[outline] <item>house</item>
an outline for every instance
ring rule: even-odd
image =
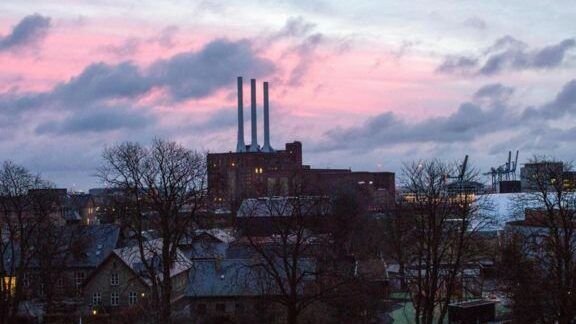
[[[49,293],[48,289],[54,289],[51,293],[63,300],[75,298],[81,290],[84,281],[112,252],[117,247],[120,231],[119,226],[110,224],[104,225],[70,225],[54,227],[52,231],[39,233],[38,238],[33,247],[33,253],[27,263],[26,270],[23,280],[23,286],[29,298],[43,299]]]
[[[191,234],[184,236],[179,242],[178,246],[188,259],[193,260],[199,260],[220,258],[224,257],[230,244],[234,242],[236,238],[232,229],[218,228],[213,228],[209,229],[197,229]]]
[[[61,209],[62,209],[62,216],[67,224],[76,224],[91,225],[99,223],[96,216],[96,204],[94,198],[89,194],[75,193],[65,195],[64,197]]]
[[[155,239],[143,242],[142,247],[145,256],[143,258],[138,244],[114,250],[84,283],[84,303],[93,311],[101,313],[110,313],[122,311],[137,305],[146,305],[147,298],[151,293],[152,284],[153,280],[159,281],[163,280],[161,272],[162,262],[160,255],[162,250],[162,239]],[[188,281],[188,271],[192,265],[188,258],[181,251],[177,249],[177,258],[171,268],[170,275],[172,282],[172,293],[171,300],[174,304],[184,297]]]

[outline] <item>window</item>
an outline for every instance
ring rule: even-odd
[[[235,304],[235,309],[236,313],[243,313],[244,311],[244,305],[239,303]]]
[[[63,278],[58,278],[56,284],[56,288],[60,290],[62,290],[64,287],[64,282]]]
[[[216,311],[218,312],[222,312],[222,313],[226,312],[226,305],[224,304],[216,304]]]
[[[129,305],[135,305],[137,301],[137,296],[136,292],[129,292],[128,297],[128,301]]]
[[[198,315],[205,315],[207,312],[207,305],[205,304],[197,304],[196,309]]]
[[[97,306],[101,305],[102,301],[101,294],[100,292],[94,292],[92,298],[92,304],[93,306]]]
[[[111,306],[118,306],[119,304],[119,293],[117,292],[113,292],[111,293],[110,302]]]
[[[81,272],[75,272],[75,284],[76,288],[80,288],[82,285],[84,281],[85,277],[85,273],[80,271]]]
[[[118,286],[119,284],[119,277],[118,273],[111,273],[110,278],[110,285],[113,286]]]

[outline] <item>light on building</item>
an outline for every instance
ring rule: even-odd
[[[98,310],[94,309],[93,308],[92,313],[94,316],[97,315],[97,311]]]

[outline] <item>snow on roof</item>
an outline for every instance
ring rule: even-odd
[[[142,260],[139,245],[135,245],[118,249],[115,249],[113,253],[117,255],[120,259],[136,273],[142,277],[149,285],[150,283],[149,274],[146,269]],[[161,267],[162,261],[161,256],[163,243],[161,238],[143,242],[144,259],[156,269],[156,274],[161,278]],[[170,270],[170,276],[173,277],[191,268],[192,264],[190,260],[185,256],[183,252],[177,249],[176,261],[172,266]]]

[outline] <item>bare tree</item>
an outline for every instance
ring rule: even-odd
[[[24,298],[24,291],[23,287],[25,272],[33,257],[32,244],[34,236],[37,232],[38,227],[51,221],[51,217],[55,205],[49,196],[41,194],[29,194],[34,190],[51,188],[47,181],[42,180],[39,175],[34,175],[23,167],[8,161],[3,163],[0,172],[0,221],[1,229],[0,252],[2,256],[0,260],[0,322],[5,323],[11,322],[17,314],[20,303]]]
[[[110,187],[121,189],[126,203],[122,222],[132,230],[139,248],[144,268],[152,284],[152,304],[156,306],[154,318],[157,322],[170,323],[172,283],[170,276],[171,269],[177,261],[177,244],[193,230],[198,213],[205,207],[206,197],[206,156],[190,150],[175,142],[155,139],[150,147],[146,147],[136,143],[125,143],[105,149],[103,155],[104,163],[98,173],[100,179]],[[155,232],[162,242],[159,258],[148,258],[145,245],[151,231]]]
[[[237,220],[249,250],[253,256],[251,267],[258,275],[258,283],[265,299],[283,308],[287,323],[294,324],[299,322],[308,309],[325,306],[341,297],[354,298],[354,289],[356,281],[353,270],[354,260],[342,257],[343,246],[335,247],[337,241],[332,234],[330,198],[324,196],[296,196],[253,199],[245,200],[240,209]],[[315,314],[321,317],[327,315],[327,312]]]
[[[449,176],[459,172],[458,167],[436,160],[410,163],[404,166],[402,183],[405,194],[405,201],[399,210],[407,223],[397,218],[393,223],[398,226],[405,238],[410,238],[410,242],[406,242],[408,255],[402,254],[398,255],[399,260],[406,264],[406,280],[416,313],[415,322],[427,324],[435,322],[441,323],[446,316],[449,304],[462,294],[462,286],[465,267],[476,260],[475,234],[489,222],[487,214],[482,212],[483,206],[479,197],[465,188],[477,179],[477,172],[473,170],[466,171],[454,182],[449,182]],[[397,246],[396,251],[403,248]]]
[[[502,257],[502,263],[505,269],[501,274],[511,296],[514,319],[539,321],[546,323],[573,323],[576,317],[576,195],[573,189],[575,177],[570,164],[545,158],[535,157],[530,162],[530,171],[524,179],[532,191],[517,197],[517,207],[524,212],[525,217],[523,221],[512,222],[508,227],[506,243]]]

